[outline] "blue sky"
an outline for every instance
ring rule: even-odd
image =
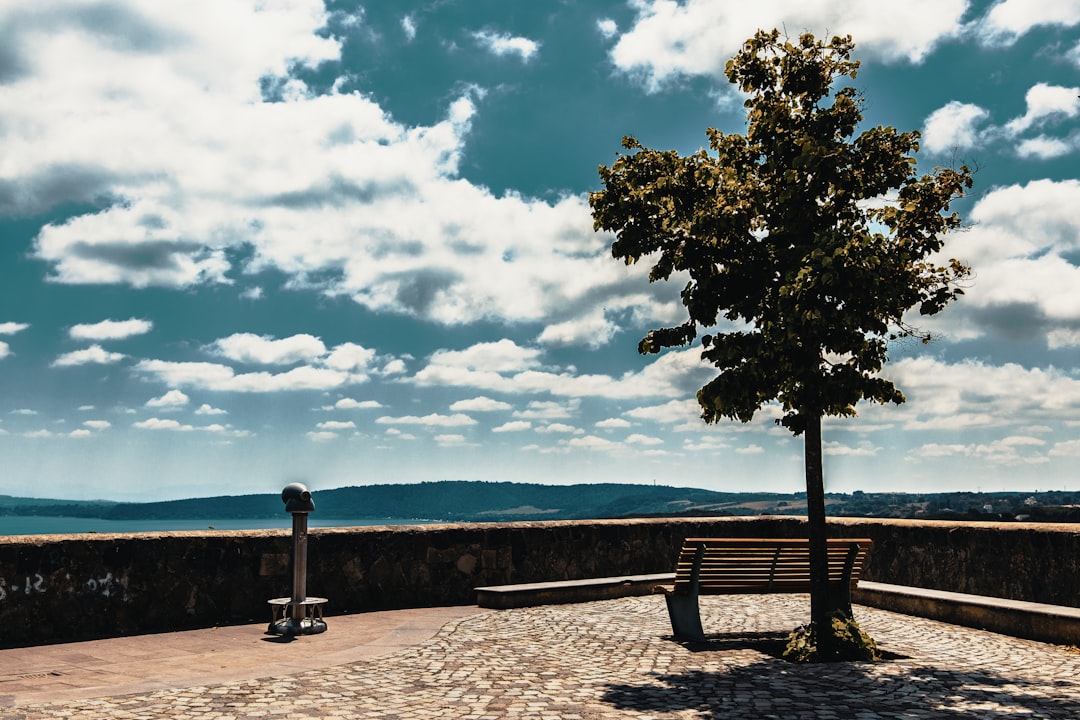
[[[802,443],[774,424],[777,408],[765,407],[751,424],[703,425],[693,392],[711,376],[696,347],[643,358],[635,350],[643,333],[680,318],[679,282],[649,286],[644,267],[625,267],[609,256],[610,237],[593,232],[586,193],[599,188],[596,167],[613,161],[623,134],[635,134],[646,146],[692,152],[706,143],[705,128],[742,132],[742,102],[721,74],[725,61],[757,27],[854,35],[867,122],[923,131],[922,169],[965,162],[977,168],[973,194],[957,205],[968,224],[945,248],[976,271],[969,294],[939,317],[917,322],[940,335],[930,346],[896,344],[885,372],[909,397],[902,407],[861,406],[858,418],[825,424],[827,490],[1076,489],[1080,444],[1080,87],[1080,3],[1076,0],[914,0],[887,4],[856,0],[499,2],[479,0],[378,3],[246,0],[0,1],[0,493],[65,498],[151,499],[274,491],[296,479],[313,487],[455,479],[558,483],[619,481],[794,493],[802,488]]]

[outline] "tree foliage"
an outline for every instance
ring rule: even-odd
[[[720,371],[697,395],[706,422],[727,418],[749,421],[763,404],[778,400],[786,411],[780,423],[799,435],[809,420],[826,415],[852,416],[859,400],[901,404],[905,396],[880,375],[891,339],[901,336],[929,337],[904,322],[909,309],[933,316],[958,295],[969,269],[956,260],[937,265],[943,235],[961,222],[948,208],[973,182],[967,166],[918,175],[915,157],[920,133],[873,126],[854,136],[862,120],[862,98],[852,86],[834,88],[837,79],[855,77],[860,63],[851,59],[851,36],[821,41],[806,33],[793,43],[775,31],[758,31],[727,64],[726,77],[746,95],[747,131],[740,135],[708,129],[709,148],[688,156],[645,148],[633,137],[623,138],[625,150],[612,166],[598,169],[605,189],[589,195],[596,228],[615,232],[612,255],[630,264],[654,255],[650,281],[668,280],[676,272],[690,277],[681,297],[689,317],[680,325],[652,330],[639,344],[642,354],[692,343],[699,333],[727,319],[738,329],[702,336],[703,357]]]
[[[889,341],[901,335],[930,339],[905,321],[908,311],[934,315],[958,296],[969,269],[956,259],[938,264],[944,235],[961,224],[949,205],[973,184],[968,167],[917,173],[918,134],[879,125],[855,134],[862,121],[862,98],[852,86],[836,87],[838,79],[855,77],[860,63],[850,58],[854,45],[849,35],[824,42],[804,33],[795,44],[775,30],[751,37],[725,67],[728,79],[746,94],[747,130],[742,136],[708,129],[709,147],[689,156],[646,148],[631,136],[623,139],[624,153],[612,166],[598,169],[605,189],[589,195],[596,228],[615,232],[612,255],[630,264],[651,257],[650,281],[667,280],[677,273],[690,278],[681,294],[688,318],[680,325],[651,330],[638,347],[643,354],[694,342],[700,329],[734,328],[702,336],[702,355],[719,373],[697,393],[703,419],[711,423],[724,417],[749,422],[764,403],[779,401],[785,411],[779,423],[804,438],[811,587],[811,629],[815,659],[842,659],[853,635],[837,631],[833,618],[849,615],[843,593],[835,592],[828,579],[821,429],[822,416],[852,416],[859,401],[903,403],[903,393],[879,374],[887,358]]]

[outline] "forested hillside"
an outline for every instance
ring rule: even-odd
[[[328,519],[411,519],[435,521],[477,521],[616,518],[625,517],[782,514],[805,514],[805,494],[735,493],[658,485],[606,484],[545,485],[503,482],[442,481],[413,484],[394,484],[314,490],[315,516]],[[914,493],[866,493],[857,491],[850,494],[827,494],[828,513],[835,516],[914,517],[971,520],[1015,520],[1080,522],[1080,492]],[[278,493],[138,503],[33,499],[0,495],[0,516],[53,516],[131,520],[224,518],[248,519],[281,517],[286,513]]]

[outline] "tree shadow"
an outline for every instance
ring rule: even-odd
[[[678,641],[669,635],[663,638],[677,643],[689,651],[694,653],[749,649],[777,659],[783,659],[783,651],[785,650],[790,632],[784,631],[764,631],[760,632],[716,633],[706,634],[706,641]],[[883,661],[908,660],[907,656],[879,648]]]
[[[767,656],[761,660],[714,671],[692,670],[679,673],[655,674],[638,685],[610,684],[600,699],[617,709],[649,713],[695,712],[701,718],[732,717],[795,717],[814,709],[829,709],[840,717],[853,717],[866,712],[882,718],[932,717],[936,720],[957,720],[1011,718],[1020,715],[1067,720],[1080,719],[1080,680],[1039,681],[1030,677],[1010,677],[979,668],[968,671],[927,666],[912,667],[902,662],[795,664],[778,658],[776,633],[711,638],[705,643],[683,644],[690,651],[753,649]]]

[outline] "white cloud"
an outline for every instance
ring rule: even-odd
[[[524,410],[514,412],[514,417],[535,420],[543,420],[564,419],[572,417],[576,414],[580,406],[580,400],[575,399],[566,402],[548,401],[531,401]]]
[[[947,444],[931,443],[922,446],[913,452],[913,456],[920,458],[938,458],[947,457],[955,455],[967,455],[967,446],[960,444]]]
[[[1070,119],[1080,114],[1080,88],[1074,87],[1053,86],[1046,83],[1039,83],[1028,90],[1025,98],[1027,107],[1025,115],[1011,121],[1004,126],[1008,132],[1015,135],[1053,119]]]
[[[688,452],[698,453],[703,452],[709,452],[714,453],[728,450],[731,446],[729,442],[714,435],[706,435],[693,440],[689,439],[685,440],[683,444],[683,449]]]
[[[431,427],[450,427],[476,425],[477,421],[466,415],[460,413],[448,416],[435,413],[421,417],[413,416],[392,417],[388,416],[381,417],[376,420],[377,424],[392,425],[419,425]]]
[[[384,365],[378,372],[379,375],[386,376],[397,375],[404,374],[408,369],[405,363],[402,359],[395,358]]]
[[[960,430],[968,428],[992,428],[1010,425],[1020,426],[1044,423],[1048,414],[1063,422],[1080,419],[1080,380],[1054,368],[1028,368],[1012,363],[996,366],[973,360],[956,363],[947,363],[931,357],[901,359],[886,366],[883,375],[895,382],[908,398],[907,403],[898,407],[864,406],[859,414],[875,418],[881,412],[898,420],[906,430]]]
[[[756,444],[749,444],[749,445],[735,449],[735,454],[746,455],[759,455],[764,453],[764,448]]]
[[[635,419],[648,420],[664,423],[681,423],[691,419],[700,418],[701,408],[697,401],[692,399],[672,400],[662,405],[644,406],[632,409],[625,414]]]
[[[111,427],[111,423],[104,420],[88,420],[83,422],[84,426],[92,430],[98,430],[98,431],[107,429]]]
[[[511,341],[505,340],[496,343],[487,343],[459,352],[441,351],[433,355],[429,364],[415,375],[414,380],[420,386],[468,387],[507,394],[531,394],[544,393],[565,397],[601,397],[619,399],[682,395],[688,387],[711,375],[707,365],[700,360],[700,349],[675,350],[665,353],[637,372],[628,372],[617,378],[598,374],[582,375],[569,371],[554,371],[546,369],[520,369],[537,366],[538,352],[521,348]],[[486,353],[498,346],[501,361],[465,362],[460,358]],[[476,353],[477,349],[484,349],[484,353]]]
[[[11,355],[10,346],[7,342],[0,341],[0,359],[3,359]]]
[[[516,421],[509,421],[492,429],[492,433],[519,432],[529,430],[532,426],[532,422],[525,420],[518,420]]]
[[[888,61],[906,60],[917,63],[941,40],[957,34],[962,30],[961,19],[968,6],[967,0],[913,0],[901,3],[870,3],[859,0],[772,0],[762,3],[712,2],[708,0],[689,0],[679,3],[668,0],[638,0],[632,4],[637,12],[635,25],[620,37],[611,54],[615,65],[625,71],[641,75],[649,88],[656,89],[667,81],[682,75],[706,75],[721,79],[726,62],[758,28],[786,27],[795,36],[808,28],[823,37],[841,28],[856,40],[860,54],[875,56]]]
[[[329,355],[322,361],[325,366],[339,371],[355,373],[362,373],[366,371],[375,357],[375,352],[360,345],[352,343],[345,343],[333,348]]]
[[[35,255],[49,265],[51,279],[64,283],[176,287],[233,283],[235,274],[277,270],[289,279],[288,285],[347,297],[372,310],[402,313],[449,325],[484,320],[566,323],[603,301],[642,294],[646,270],[610,261],[610,237],[594,232],[585,195],[533,200],[509,191],[500,195],[459,177],[458,167],[483,90],[471,87],[449,105],[442,120],[422,127],[399,124],[368,94],[338,90],[318,96],[289,73],[290,66],[311,67],[340,58],[340,41],[320,31],[328,16],[318,0],[258,5],[212,0],[144,2],[121,0],[112,3],[113,26],[89,27],[86,13],[63,13],[45,0],[20,7],[18,40],[9,48],[21,72],[0,86],[0,125],[9,130],[0,181],[0,213],[33,215],[63,204],[115,199],[111,205],[44,226],[34,241]],[[537,45],[526,38],[483,35],[492,49],[531,58]],[[141,40],[120,42],[116,27],[138,28]],[[222,28],[245,27],[243,42]]]
[[[988,41],[1010,43],[1037,26],[1051,25],[1072,26],[1080,23],[1080,0],[1002,0],[991,7],[984,17],[976,23],[976,31]]]
[[[974,268],[975,279],[962,299],[938,318],[926,319],[926,326],[941,329],[944,334],[965,339],[993,333],[1012,342],[1045,338],[1048,344],[1063,346],[1070,344],[1080,322],[1080,272],[1074,260],[1080,250],[1080,181],[1072,179],[1063,181],[1039,180],[1025,184],[990,189],[966,215],[973,227],[950,237],[945,248],[946,257],[958,257]],[[924,325],[924,319],[913,319],[915,324]]]
[[[1049,455],[1055,457],[1080,457],[1080,440],[1070,440],[1057,443],[1049,450]]]
[[[407,15],[401,18],[401,24],[402,30],[405,35],[407,40],[411,41],[415,39],[417,31],[417,28],[414,16],[410,15]]]
[[[210,405],[205,403],[195,410],[195,415],[205,415],[209,416],[216,415],[222,415],[227,414],[226,410],[213,407]]]
[[[133,426],[139,429],[156,430],[162,430],[188,432],[195,430],[195,426],[180,423],[179,421],[172,419],[163,419],[154,417],[146,420],[133,423]]]
[[[539,343],[550,346],[565,346],[583,344],[593,347],[598,347],[607,343],[614,334],[616,328],[608,321],[602,308],[596,308],[586,315],[569,321],[548,325],[535,340]]]
[[[181,391],[173,389],[169,391],[159,398],[154,398],[146,402],[146,407],[155,408],[177,408],[185,406],[189,403],[189,397]]]
[[[93,433],[89,430],[84,428],[80,428],[71,431],[68,436],[74,438],[81,438],[92,437]]]
[[[650,446],[663,444],[664,442],[661,438],[635,433],[627,437],[624,442],[631,445],[643,445]]]
[[[1057,349],[1065,347],[1080,347],[1080,330],[1057,329],[1050,331],[1047,335],[1047,341],[1049,349]]]
[[[930,114],[924,124],[922,148],[932,153],[940,153],[955,149],[966,150],[991,142],[1008,143],[1021,158],[1049,159],[1067,154],[1080,147],[1080,133],[1074,131],[1065,137],[1055,137],[1042,133],[1033,137],[1022,137],[1027,131],[1070,120],[1080,115],[1080,88],[1059,86],[1039,82],[1027,91],[1025,99],[1027,108],[1024,115],[1014,118],[1003,125],[990,125],[980,127],[989,117],[989,111],[977,105],[954,100]]]
[[[311,431],[306,434],[306,437],[313,442],[327,442],[335,440],[340,436],[338,434],[330,431]]]
[[[609,418],[595,423],[595,427],[606,429],[621,429],[631,427],[631,423],[621,418]]]
[[[598,30],[604,38],[610,38],[615,36],[619,30],[617,24],[613,19],[607,18],[597,19],[596,26]]]
[[[460,446],[466,444],[466,439],[464,435],[458,434],[440,434],[434,436],[434,439],[440,447],[449,447]]]
[[[122,321],[107,320],[91,324],[79,324],[72,327],[69,332],[71,339],[96,341],[117,340],[148,333],[153,328],[153,323],[147,320],[132,318]]]
[[[987,443],[957,444],[928,444],[916,449],[911,455],[916,459],[933,459],[952,456],[971,457],[981,459],[996,465],[1044,464],[1049,461],[1042,449],[1047,443],[1039,438],[1021,436],[1011,436]]]
[[[929,152],[937,153],[957,149],[969,149],[977,144],[979,137],[977,125],[989,117],[989,112],[980,106],[953,100],[929,115],[924,123],[922,147]]]
[[[212,345],[212,350],[223,357],[242,363],[273,365],[285,365],[316,360],[326,354],[327,349],[321,340],[308,334],[300,334],[285,338],[279,339],[247,333],[238,333],[218,340]]]
[[[11,414],[15,415],[28,416],[34,416],[38,414],[38,412],[32,409],[26,408],[20,408],[11,411]]]
[[[85,349],[74,351],[60,355],[52,364],[53,367],[70,367],[91,364],[112,364],[118,362],[127,356],[123,354],[105,351],[101,346],[95,344]]]
[[[485,396],[478,396],[470,399],[458,401],[452,404],[449,409],[455,412],[487,412],[511,410],[512,406],[510,404],[492,399]]]
[[[176,362],[161,360],[142,360],[135,366],[136,371],[153,376],[174,387],[189,387],[206,390],[244,392],[274,392],[290,390],[325,390],[369,381],[364,372],[375,356],[375,352],[352,343],[339,345],[329,352],[319,338],[304,334],[278,339],[246,333],[239,333],[219,340],[204,349],[208,352],[248,364],[281,365],[305,363],[281,373],[262,372],[238,373],[226,364],[203,362]],[[382,407],[377,403],[350,407]]]
[[[274,392],[296,390],[327,390],[343,386],[351,381],[350,375],[325,368],[300,367],[278,374],[260,372],[237,374],[229,366],[203,362],[176,362],[157,360],[144,360],[136,364],[135,370],[153,377],[168,385],[175,387],[187,387],[206,390],[240,392]]]
[[[53,437],[54,433],[47,429],[38,429],[40,430],[29,431],[22,434],[22,437],[43,439]]]
[[[563,423],[549,423],[549,424],[536,428],[536,432],[541,433],[568,434],[583,434],[582,430],[576,427]]]
[[[484,373],[503,373],[516,372],[539,367],[540,350],[518,346],[513,340],[503,339],[498,341],[479,343],[461,351],[441,350],[433,354],[430,366],[453,368]]]
[[[417,440],[417,436],[410,433],[406,433],[394,427],[390,427],[385,431],[385,435],[393,437],[396,439],[410,441]]]
[[[9,322],[0,323],[0,335],[12,335],[20,332],[28,328],[29,324],[25,323]]]
[[[590,451],[613,452],[621,452],[625,450],[625,446],[619,443],[603,438],[591,435],[572,438],[566,441],[566,447],[572,449],[578,449]]]
[[[317,423],[316,427],[321,430],[330,430],[328,431],[355,429],[356,427],[355,423],[351,421],[325,421]]]
[[[877,455],[881,448],[865,443],[858,446],[854,447],[837,442],[825,442],[823,445],[823,454],[830,456],[843,456],[866,457],[872,457]]]
[[[144,430],[180,432],[184,433],[193,432],[204,432],[216,435],[227,435],[233,437],[250,437],[252,433],[242,430],[235,430],[227,426],[219,424],[212,424],[204,426],[196,426],[182,423],[176,420],[153,417],[133,423],[133,427]]]
[[[1077,148],[1077,141],[1073,138],[1068,139],[1054,138],[1041,135],[1034,138],[1026,139],[1017,145],[1017,154],[1022,158],[1032,157],[1044,160],[1051,159],[1069,154]]]
[[[372,400],[358,401],[352,398],[342,398],[335,403],[332,408],[342,410],[365,409],[377,409],[383,407],[382,403]]]
[[[523,61],[528,62],[538,51],[541,44],[528,38],[511,36],[507,33],[498,34],[486,31],[473,32],[474,39],[483,47],[493,54],[499,56],[514,54],[518,55]]]

